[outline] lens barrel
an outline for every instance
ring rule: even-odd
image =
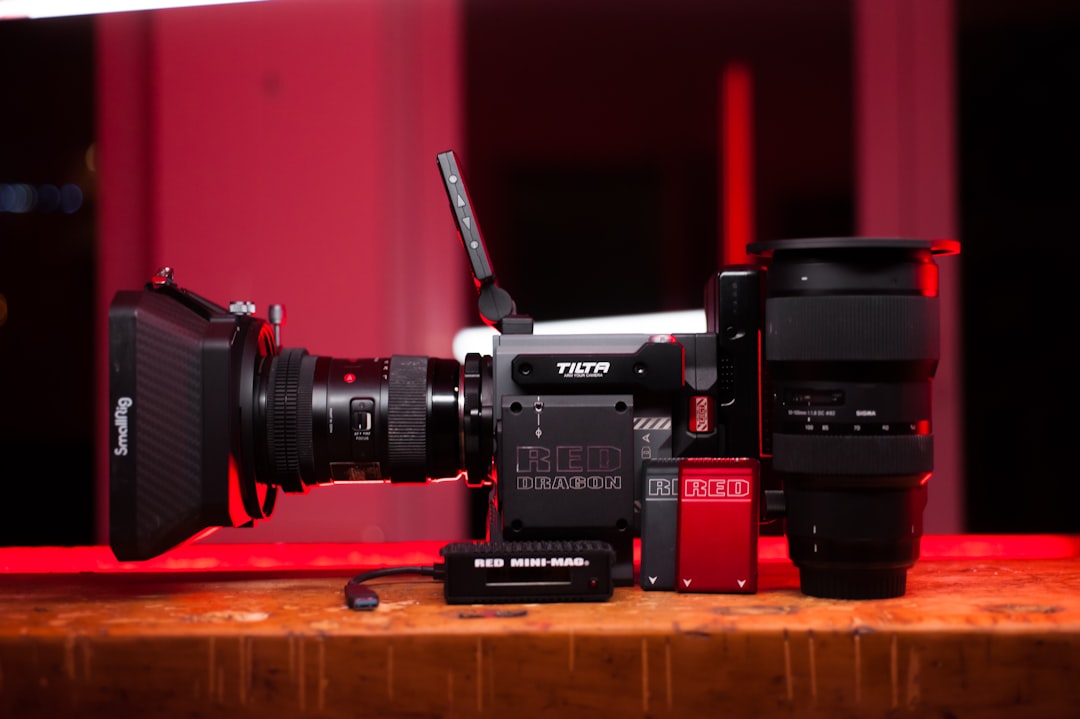
[[[257,458],[262,481],[290,492],[304,492],[308,486],[333,482],[388,480],[395,482],[422,482],[429,478],[454,477],[467,467],[471,475],[486,474],[491,462],[490,417],[490,361],[469,357],[464,372],[456,361],[422,356],[401,356],[350,360],[310,355],[304,349],[290,348],[263,362],[258,403],[262,419],[265,457]],[[486,423],[482,398],[488,396]]]
[[[865,238],[824,238],[755,243],[748,250],[767,258],[764,351],[771,388],[772,467],[784,484],[790,554],[799,569],[803,593],[832,598],[883,598],[905,593],[907,569],[918,559],[927,481],[933,469],[930,386],[939,358],[938,272],[933,256],[957,251],[957,242]]]

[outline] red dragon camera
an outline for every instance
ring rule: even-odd
[[[314,485],[348,482],[414,482],[461,475],[472,485],[491,485],[491,540],[514,542],[600,541],[614,548],[613,580],[623,586],[634,582],[633,541],[642,537],[641,587],[687,591],[755,591],[758,525],[782,514],[804,592],[829,597],[882,597],[903,595],[907,570],[918,557],[927,480],[933,468],[929,386],[939,357],[936,255],[958,251],[956,242],[857,238],[790,240],[750,245],[758,264],[723,268],[705,284],[706,333],[658,335],[539,335],[497,281],[455,156],[445,151],[436,162],[475,279],[481,317],[498,330],[490,355],[468,354],[463,363],[417,355],[345,360],[279,347],[272,324],[253,317],[249,306],[221,307],[177,286],[170,270],[161,272],[143,290],[118,292],[110,311],[110,422],[114,428],[110,459],[110,544],[119,560],[147,559],[214,527],[246,525],[270,516],[277,491],[304,492]]]

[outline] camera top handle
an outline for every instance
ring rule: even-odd
[[[468,256],[478,293],[478,308],[483,321],[504,334],[533,334],[533,321],[531,317],[517,314],[516,305],[508,292],[497,284],[490,260],[468,192],[453,151],[447,151],[437,155],[437,162],[460,238]]]

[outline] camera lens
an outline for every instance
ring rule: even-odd
[[[772,389],[771,416],[773,468],[784,483],[790,555],[800,570],[801,591],[809,595],[838,598],[883,598],[905,593],[907,569],[918,559],[927,482],[933,469],[930,386],[939,358],[938,272],[933,255],[956,252],[957,242],[863,238],[825,238],[755,243],[749,251],[768,257],[764,352]]]
[[[260,480],[292,492],[302,492],[312,484],[390,479],[394,482],[422,482],[429,478],[455,477],[466,467],[473,473],[484,472],[491,463],[491,446],[477,434],[491,433],[490,422],[484,423],[483,395],[490,393],[490,363],[470,356],[463,373],[457,361],[413,355],[349,360],[308,354],[304,349],[287,349],[264,362],[259,405],[266,456],[256,458]],[[490,397],[485,415],[490,419]]]

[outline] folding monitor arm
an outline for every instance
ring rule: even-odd
[[[483,321],[504,334],[533,334],[533,321],[531,317],[518,314],[516,306],[509,293],[498,285],[492,268],[491,263],[468,192],[453,151],[446,151],[437,156],[438,165],[462,244],[466,251],[478,291],[478,309]]]

